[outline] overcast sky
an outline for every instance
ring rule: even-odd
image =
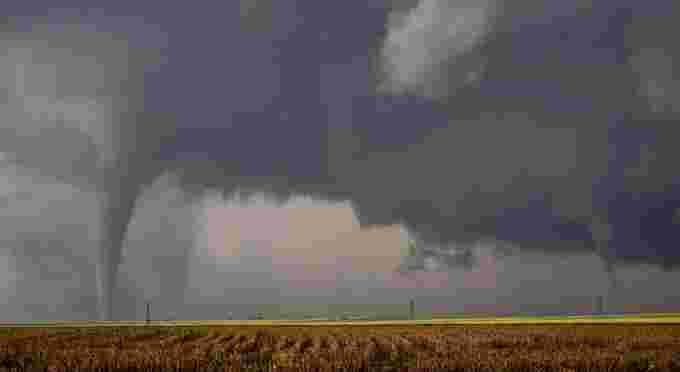
[[[263,0],[187,3],[119,1],[115,2],[26,0],[7,2],[7,21],[0,24],[0,251],[2,315],[12,319],[138,317],[144,301],[155,300],[189,317],[215,316],[234,303],[405,303],[416,294],[436,311],[506,311],[553,305],[571,311],[590,307],[596,295],[606,295],[613,308],[680,307],[672,284],[679,281],[680,252],[676,248],[680,187],[675,140],[680,109],[680,83],[673,63],[680,55],[673,31],[678,8],[670,2],[644,6],[634,1],[527,0],[283,1]],[[409,239],[417,243],[415,257],[407,257]],[[255,193],[245,203],[238,192]]]

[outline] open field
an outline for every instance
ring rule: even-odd
[[[401,326],[424,325],[487,325],[502,324],[506,325],[523,324],[604,324],[614,323],[623,324],[680,324],[680,313],[662,313],[648,314],[602,315],[546,316],[478,317],[465,317],[407,320],[365,320],[341,321],[321,319],[293,320],[188,320],[166,321],[153,321],[149,324],[153,326],[176,327],[187,327],[198,326],[203,327],[244,326]],[[0,322],[0,328],[34,327],[43,328],[120,327],[136,327],[148,325],[143,321],[35,321],[18,323]]]
[[[54,371],[87,371],[96,369],[102,372],[138,370],[217,371],[261,370],[266,371],[402,371],[547,371],[680,371],[680,324],[677,314],[648,314],[638,316],[490,318],[378,322],[372,321],[338,322],[305,322],[254,320],[250,321],[180,322],[161,322],[146,326],[131,322],[55,322],[0,329],[0,371],[23,366]]]

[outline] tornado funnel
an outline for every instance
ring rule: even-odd
[[[114,293],[119,266],[121,262],[123,245],[128,228],[141,187],[139,184],[125,184],[125,182],[118,182],[119,188],[110,187],[103,198],[102,214],[102,239],[100,245],[99,260],[97,269],[99,302],[99,314],[101,320],[114,320]]]

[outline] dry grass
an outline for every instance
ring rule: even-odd
[[[263,327],[286,326],[320,326],[324,327],[333,326],[356,326],[360,325],[371,326],[454,325],[490,325],[505,324],[510,325],[533,324],[537,325],[546,324],[609,324],[613,323],[636,324],[680,324],[680,313],[654,313],[652,314],[604,315],[554,316],[538,316],[524,317],[520,316],[506,317],[481,317],[447,318],[412,320],[368,320],[346,321],[320,320],[209,320],[151,321],[152,326],[181,327],[210,326],[214,327],[235,326],[256,326]],[[141,327],[147,324],[143,321],[68,321],[58,322],[48,321],[46,322],[34,322],[21,324],[21,327],[58,328],[115,327]],[[18,324],[0,323],[0,329],[16,327]]]
[[[340,371],[363,370],[538,371],[680,371],[680,325],[605,324],[515,325],[467,325],[448,326],[408,326],[358,327],[347,326],[227,327],[132,327],[28,329],[0,332],[0,369],[32,367],[54,371],[81,370],[119,371],[128,370],[201,370]]]

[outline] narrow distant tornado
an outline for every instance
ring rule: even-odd
[[[102,213],[102,223],[103,231],[99,255],[98,282],[100,316],[101,320],[112,320],[114,316],[114,292],[116,287],[116,279],[122,255],[122,250],[128,226],[132,216],[139,189],[138,185],[121,184],[118,190],[109,190],[104,198]]]

